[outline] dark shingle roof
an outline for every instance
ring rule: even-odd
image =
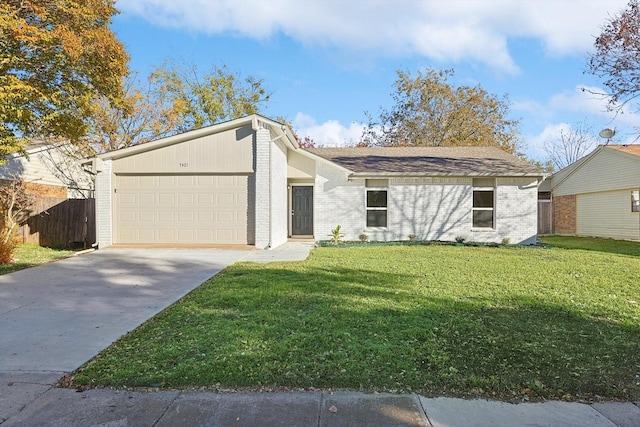
[[[542,170],[495,147],[377,147],[373,148],[350,147],[346,148],[315,148],[306,150],[352,171],[357,175],[421,176],[540,176],[544,174]]]

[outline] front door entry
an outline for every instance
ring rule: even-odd
[[[292,186],[292,236],[313,236],[313,186]]]

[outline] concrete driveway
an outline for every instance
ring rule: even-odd
[[[106,249],[0,276],[0,372],[71,372],[118,338],[182,297],[225,267],[243,258],[249,258],[251,251],[204,249]]]

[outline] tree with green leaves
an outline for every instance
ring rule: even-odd
[[[0,158],[7,154],[19,151],[24,140],[31,137],[61,137],[75,142],[87,134],[94,99],[102,97],[112,105],[119,106],[123,101],[122,79],[128,72],[128,54],[109,27],[112,17],[117,13],[114,0],[85,0],[81,2],[61,0],[4,0],[0,5]]]
[[[191,130],[238,118],[259,112],[261,107],[268,102],[271,94],[264,88],[262,79],[250,76],[244,78],[237,74],[229,71],[226,66],[219,67],[215,66],[209,72],[201,73],[194,64],[178,64],[174,62],[166,62],[163,67],[157,67],[151,75],[151,79],[156,91],[156,95],[162,104],[169,105],[181,118],[176,130],[180,132]]]
[[[499,97],[489,93],[480,86],[453,86],[448,80],[454,77],[454,70],[438,71],[428,68],[419,71],[415,77],[409,72],[397,71],[398,78],[393,85],[395,90],[392,94],[394,105],[390,110],[382,109],[377,120],[370,116],[363,134],[363,145],[376,146],[496,146],[510,153],[517,154],[520,143],[519,132],[519,121],[508,117],[510,104],[507,96]]]

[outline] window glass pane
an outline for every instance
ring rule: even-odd
[[[387,227],[387,211],[383,210],[368,210],[367,213],[367,227]]]
[[[478,208],[493,208],[493,202],[494,196],[493,198],[494,191],[473,191],[473,207]]]
[[[640,212],[640,191],[636,190],[631,192],[632,208],[632,212]]]
[[[367,207],[387,207],[387,191],[383,190],[376,191],[372,190],[367,192]]]
[[[493,228],[493,210],[473,210],[473,227],[478,228]]]

